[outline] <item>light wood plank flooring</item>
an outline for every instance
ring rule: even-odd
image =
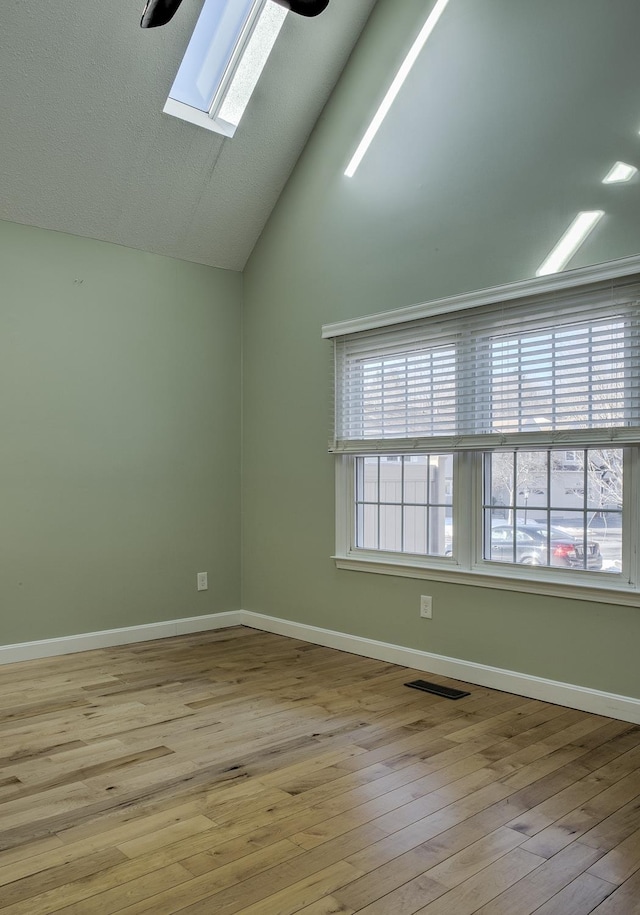
[[[455,702],[405,688],[404,682],[426,674],[245,628],[238,628],[0,667],[0,912],[4,915],[105,915],[109,913],[207,915],[332,915],[472,915],[632,915],[640,912],[640,727],[472,685],[470,697]]]

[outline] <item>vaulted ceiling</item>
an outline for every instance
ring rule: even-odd
[[[337,193],[340,236],[349,235],[350,272],[361,256],[360,271],[387,237],[376,228],[394,222],[399,257],[418,242],[438,255],[445,274],[458,276],[461,287],[492,282],[496,271],[509,277],[531,276],[580,210],[602,210],[604,218],[568,266],[620,257],[640,251],[640,172],[626,185],[605,185],[601,180],[617,159],[640,167],[640,57],[636,50],[640,11],[632,0],[451,0],[354,179],[343,179],[342,171],[434,0],[381,0],[336,94],[343,115],[332,119],[336,161],[320,163],[331,179],[321,187],[325,197]],[[290,14],[236,135],[229,140],[161,113],[203,0],[185,0],[169,26],[143,31],[138,26],[143,0],[2,0],[0,21],[0,218],[100,239],[211,265],[242,270],[376,3],[372,0],[332,0],[327,10],[312,20]]]
[[[335,0],[321,16],[310,20],[290,14],[235,137],[229,140],[161,112],[203,1],[185,0],[173,21],[162,29],[140,30],[141,0],[37,2],[2,0],[0,24],[0,218],[99,239],[206,264],[238,270],[242,269],[367,19],[376,0]]]

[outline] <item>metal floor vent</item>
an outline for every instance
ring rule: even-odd
[[[451,688],[427,681],[418,679],[405,684],[406,686],[424,691],[442,697],[452,699],[460,699],[471,694],[461,690]]]

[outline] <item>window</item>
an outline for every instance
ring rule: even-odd
[[[287,13],[286,8],[267,0],[205,0],[201,13],[164,107],[164,112],[229,137],[233,136],[277,38]]]
[[[335,348],[335,422],[330,448],[337,460],[337,565],[454,581],[470,579],[488,586],[557,593],[600,599],[640,602],[638,559],[640,508],[635,492],[640,450],[640,274],[605,277],[593,268],[558,277],[396,312],[323,328]]]

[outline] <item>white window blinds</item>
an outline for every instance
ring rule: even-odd
[[[473,307],[335,337],[335,424],[330,451],[357,453],[404,453],[417,450],[426,452],[590,444],[605,442],[627,444],[640,441],[640,277],[564,291]]]

